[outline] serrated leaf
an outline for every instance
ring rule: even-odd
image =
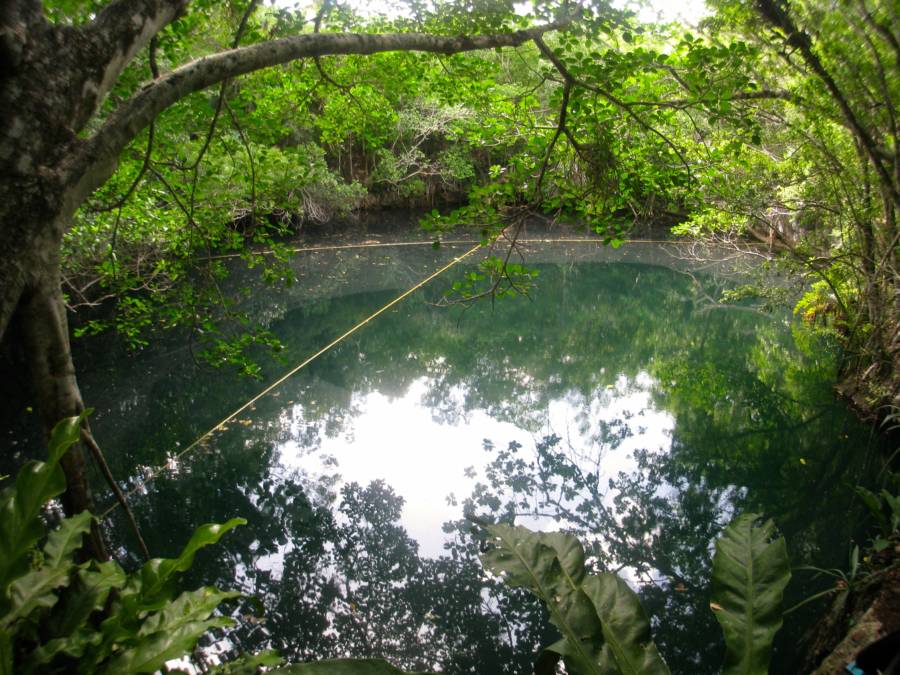
[[[790,566],[784,538],[773,539],[775,528],[771,520],[758,525],[759,515],[745,514],[734,519],[717,541],[712,574],[712,602],[719,607],[714,613],[723,631],[726,644],[726,655],[722,675],[763,675],[768,672],[773,640],[782,623],[782,598],[784,589],[790,578]]]
[[[600,654],[600,662],[605,672],[620,672],[624,675],[669,675],[670,671],[658,651],[651,637],[650,624],[637,595],[624,580],[611,572],[586,578],[583,587],[585,592],[592,602],[600,619],[605,643]]]

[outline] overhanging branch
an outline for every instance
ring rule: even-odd
[[[113,113],[94,136],[87,140],[62,169],[67,189],[68,207],[72,211],[95,189],[101,185],[114,171],[117,158],[131,140],[161,112],[182,98],[226,79],[304,58],[331,55],[363,55],[394,51],[412,51],[443,54],[450,54],[502,47],[516,47],[549,31],[565,28],[570,22],[564,21],[530,29],[492,35],[462,36],[444,36],[420,34],[343,34],[327,33],[307,34],[280,39],[226,51],[191,62],[147,85]]]

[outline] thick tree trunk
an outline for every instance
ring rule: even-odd
[[[66,309],[60,289],[59,256],[49,255],[45,248],[31,256],[33,283],[25,288],[13,320],[18,324],[17,331],[21,334],[28,356],[30,374],[44,429],[47,434],[60,419],[80,414],[84,408],[71,355]],[[68,515],[94,509],[87,473],[84,449],[79,442],[63,456],[62,465],[67,481],[67,489],[63,496],[63,505]],[[99,528],[95,522],[88,540],[88,549],[92,557],[102,560],[109,559]]]

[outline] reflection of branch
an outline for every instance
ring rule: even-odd
[[[807,418],[803,419],[792,425],[767,428],[760,428],[748,429],[722,437],[728,441],[732,441],[750,436],[772,434],[780,435],[788,431],[795,431],[809,425],[813,422],[829,413],[832,408],[826,405],[818,412]],[[782,397],[789,401],[793,400],[786,397]]]
[[[586,488],[590,496],[591,501],[604,520],[606,525],[610,526],[618,538],[618,543],[622,546],[628,545],[628,537],[609,510],[603,502],[604,495],[600,494],[598,487],[599,481],[587,481],[578,463],[570,462],[569,466],[574,473],[576,482]],[[543,505],[556,507],[556,514],[544,514],[535,509],[534,516],[557,518],[561,515],[571,522],[578,524],[589,531],[597,531],[596,523],[589,522],[584,516],[573,511],[563,503],[561,496],[554,498],[550,496],[549,483],[542,477],[540,487],[544,497]],[[538,448],[537,453],[537,463],[541,470],[541,473],[550,472],[549,468],[541,467],[541,459],[543,454]],[[562,482],[559,487],[561,492],[564,486]]]

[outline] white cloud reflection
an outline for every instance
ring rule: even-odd
[[[615,478],[620,471],[630,475],[639,470],[633,454],[636,448],[663,454],[670,449],[674,419],[669,413],[653,409],[650,394],[653,380],[644,373],[633,381],[621,376],[614,387],[596,391],[588,402],[575,394],[551,401],[544,415],[543,427],[536,435],[511,423],[493,419],[481,410],[472,411],[450,424],[435,419],[432,410],[422,402],[430,384],[426,378],[417,379],[402,396],[393,398],[377,392],[354,395],[352,407],[359,411],[336,436],[322,438],[318,448],[303,448],[296,433],[279,446],[280,461],[288,470],[298,470],[311,477],[340,473],[340,485],[356,482],[363,486],[380,478],[405,500],[401,524],[419,544],[421,555],[436,556],[442,552],[445,536],[441,530],[442,523],[462,517],[462,506],[449,504],[447,498],[451,493],[461,500],[468,496],[492,457],[483,448],[483,439],[489,439],[499,448],[515,440],[525,448],[533,447],[536,439],[554,432],[581,454],[601,462],[601,479]],[[609,423],[629,417],[632,434],[614,449],[599,447],[597,427],[601,422]],[[530,521],[525,524],[542,529],[553,529],[555,523]],[[302,419],[302,408],[298,405],[293,418]],[[611,490],[606,499],[611,507],[614,495]]]

